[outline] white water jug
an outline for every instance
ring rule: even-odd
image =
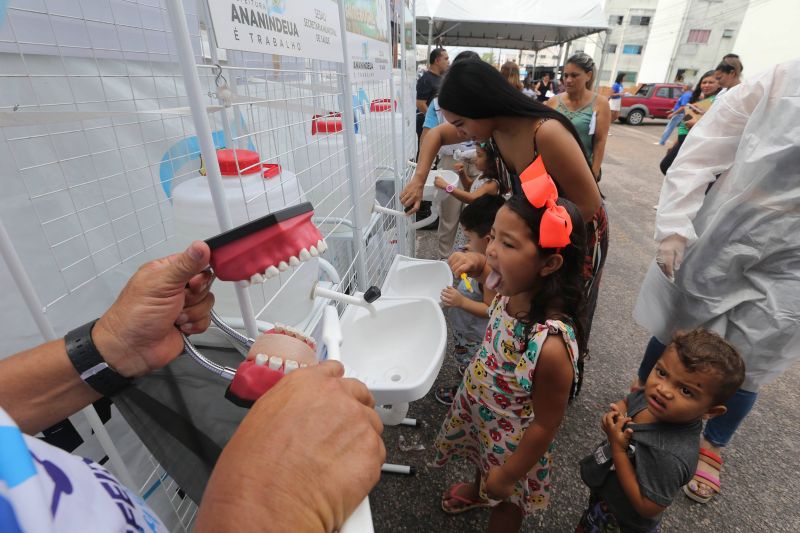
[[[258,153],[248,150],[223,149],[217,151],[225,198],[233,225],[237,226],[305,200],[305,196],[294,174],[274,164],[263,164]],[[248,289],[258,320],[294,325],[306,319],[314,306],[310,296],[313,284],[318,280],[318,260],[314,258],[262,284],[255,284]],[[206,176],[198,176],[181,183],[174,188],[172,197],[177,245],[177,249],[184,249],[192,240],[204,240],[221,232]],[[233,283],[216,280],[212,289],[215,296],[215,309],[222,317],[242,317]]]

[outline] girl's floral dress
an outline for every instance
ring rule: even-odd
[[[525,430],[534,418],[531,398],[533,378],[540,350],[548,335],[560,335],[566,344],[576,381],[579,350],[572,327],[560,321],[548,320],[543,324],[536,324],[526,340],[524,333],[524,324],[506,313],[507,298],[498,295],[493,302],[487,330],[481,346],[471,361],[434,444],[436,452],[434,465],[443,466],[452,458],[468,459],[482,471],[480,494],[486,500],[485,485],[489,469],[503,464],[516,449]],[[553,447],[551,442],[549,449],[525,478],[517,482],[512,495],[506,500],[520,507],[526,516],[548,505],[550,493],[550,457]]]

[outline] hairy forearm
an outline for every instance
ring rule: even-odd
[[[75,413],[102,396],[83,382],[67,356],[64,340],[60,339],[17,354],[0,361],[0,404],[16,422],[22,431],[29,434],[34,434],[47,428]]]
[[[249,473],[236,468],[240,461],[228,461],[224,451],[210,479],[203,496],[194,530],[198,533],[225,531],[254,531],[263,530],[269,523],[269,531],[280,532],[290,532],[301,531],[322,533],[333,530],[334,516],[322,516],[315,507],[326,508],[315,505],[314,501],[299,502],[297,497],[303,493],[293,494],[286,490],[286,486],[297,487],[297,480],[281,475],[280,469],[270,468],[266,470],[273,480],[265,486],[264,479],[253,479],[248,482]],[[260,486],[266,489],[255,493],[242,487]],[[256,471],[263,474],[264,470],[254,467],[249,471]]]

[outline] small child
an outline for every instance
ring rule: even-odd
[[[643,388],[629,394],[627,398],[611,405],[611,410],[602,417],[602,425],[608,439],[581,462],[581,477],[591,490],[589,506],[576,529],[576,533],[626,532],[657,532],[662,512],[671,504],[677,491],[692,479],[699,456],[699,443],[702,421],[726,413],[724,403],[738,390],[744,379],[744,363],[734,348],[715,333],[702,329],[676,334],[650,374]]]
[[[456,162],[453,167],[457,173],[461,184],[464,190],[455,188],[449,193],[465,204],[470,204],[484,195],[497,195],[501,193],[499,180],[497,174],[496,157],[489,147],[488,143],[478,143],[476,147],[474,166],[480,173],[474,180],[466,173],[464,163]],[[446,190],[448,182],[440,176],[436,176],[434,184],[439,189]]]
[[[480,173],[474,180],[467,174],[464,164],[459,162],[455,163],[453,167],[457,173],[463,190],[459,188],[452,188],[449,194],[464,204],[469,204],[486,195],[497,196],[504,192],[501,188],[497,172],[496,156],[490,149],[488,143],[479,143],[476,147],[474,166]],[[452,249],[459,252],[466,244],[466,237],[459,226]],[[438,188],[446,191],[449,184],[442,176],[435,176],[434,185]]]
[[[476,352],[485,334],[488,321],[487,311],[496,293],[485,288],[479,280],[470,280],[471,291],[463,279],[459,279],[457,287],[446,287],[441,294],[441,301],[445,308],[445,312],[449,320],[454,339],[454,355],[461,375]],[[465,207],[460,216],[460,230],[467,239],[466,250],[485,254],[490,237],[490,231],[497,212],[505,201],[501,196],[484,195]],[[458,387],[457,385],[439,387],[435,393],[436,400],[446,405],[450,405]]]
[[[496,214],[485,256],[470,252],[452,254],[449,261],[456,277],[464,272],[481,280],[486,288],[498,293],[491,305],[489,321],[482,345],[470,363],[434,444],[436,466],[442,466],[454,458],[469,460],[476,468],[474,481],[454,484],[442,495],[441,506],[446,513],[456,514],[480,507],[493,506],[488,527],[490,532],[510,532],[519,530],[524,517],[548,505],[550,494],[550,460],[553,442],[578,376],[577,364],[583,341],[580,319],[583,305],[582,270],[585,242],[585,227],[574,204],[558,198],[555,185],[549,176],[541,176],[543,186],[526,191],[532,198],[519,194],[511,197]]]

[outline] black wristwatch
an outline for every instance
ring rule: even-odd
[[[65,335],[66,352],[81,379],[102,395],[107,396],[112,396],[131,384],[132,380],[122,376],[109,367],[97,349],[91,337],[92,330],[98,318],[71,331]]]

